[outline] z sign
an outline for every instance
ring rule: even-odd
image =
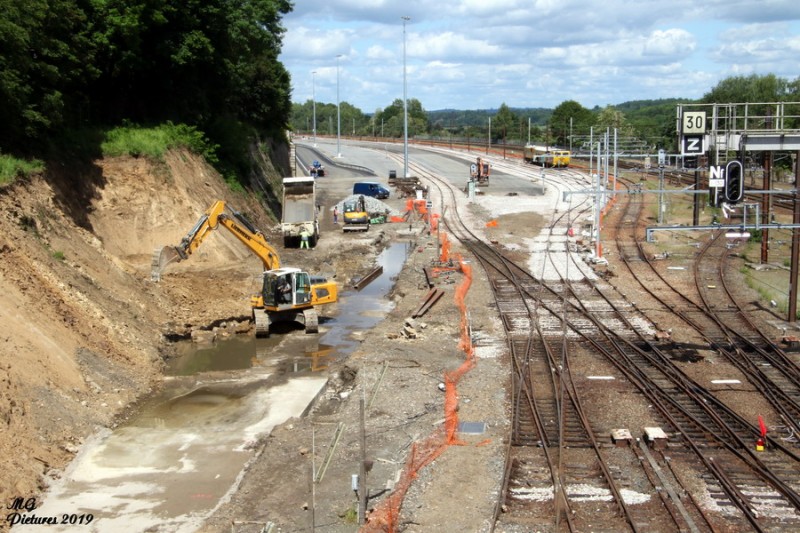
[[[696,135],[694,136],[683,136],[682,139],[681,153],[684,155],[691,155],[700,154],[704,153],[703,146],[703,135]]]

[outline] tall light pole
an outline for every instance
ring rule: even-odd
[[[317,142],[316,136],[317,132],[316,112],[315,95],[315,79],[316,71],[312,71],[312,99],[313,119],[312,117],[313,123],[313,145],[316,146]]]
[[[340,108],[339,85],[339,60],[342,56],[341,54],[336,56],[337,85],[337,157],[341,157],[340,140]]]
[[[410,177],[408,169],[408,120],[407,97],[407,85],[406,62],[406,24],[411,18],[407,16],[402,16],[403,24],[403,89],[404,123],[404,177]]]

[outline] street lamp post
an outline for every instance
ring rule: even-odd
[[[312,101],[313,119],[312,117],[313,125],[313,144],[316,148],[317,142],[316,136],[317,132],[316,114],[315,93],[315,79],[316,71],[312,71]]]
[[[411,18],[407,16],[402,16],[403,24],[403,92],[404,126],[404,177],[410,177],[408,169],[408,120],[407,97],[407,85],[406,62],[406,24]]]
[[[337,85],[337,157],[341,157],[340,138],[340,107],[339,84],[339,60],[342,56],[341,54],[336,56]]]

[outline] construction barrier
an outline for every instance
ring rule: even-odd
[[[463,282],[456,287],[454,299],[460,314],[460,328],[461,332],[459,348],[465,355],[465,361],[454,371],[445,373],[445,430],[448,444],[455,444],[458,424],[458,416],[457,412],[458,402],[456,387],[461,378],[475,366],[475,358],[474,349],[472,344],[466,304],[466,297],[472,282],[472,267],[463,261],[462,257],[457,258],[464,276]]]
[[[616,195],[612,195],[601,210],[599,214],[599,219],[600,227],[602,228],[604,224],[604,220],[606,216],[611,210],[616,202],[617,198]],[[602,244],[598,243],[597,248],[597,257],[603,257]],[[616,184],[616,189],[620,189],[621,187],[619,183]],[[600,230],[598,228],[598,236]]]
[[[441,248],[440,253],[439,261],[442,263],[447,263],[450,259],[450,243],[446,233],[441,233],[439,239]]]
[[[472,282],[472,267],[458,257],[461,270],[464,274],[464,279],[455,289],[455,301],[460,313],[460,328],[461,332],[459,347],[465,354],[465,361],[454,371],[444,373],[445,399],[444,403],[445,421],[443,430],[439,429],[421,442],[413,444],[407,461],[393,492],[379,504],[368,517],[367,521],[360,529],[360,533],[395,533],[400,523],[399,517],[404,498],[412,483],[420,471],[440,456],[452,444],[462,444],[457,440],[458,418],[458,405],[457,384],[464,375],[475,366],[475,355],[471,340],[466,303],[466,297]]]
[[[432,214],[430,218],[431,230],[432,232],[436,232],[438,229],[439,222],[440,216],[439,214]]]

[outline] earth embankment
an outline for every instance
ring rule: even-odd
[[[177,244],[214,200],[224,199],[249,216],[258,227],[269,227],[271,221],[256,201],[231,193],[221,178],[198,157],[185,152],[170,152],[163,162],[127,157],[94,162],[88,170],[54,172],[10,185],[0,191],[0,321],[2,325],[0,360],[0,501],[36,497],[52,475],[68,463],[84,439],[100,427],[113,425],[135,401],[159,385],[166,338],[187,335],[194,328],[204,328],[222,320],[243,318],[250,292],[257,286],[260,262],[231,236],[217,231],[189,261],[169,267],[172,275],[159,284],[149,281],[152,252],[162,245]]]

